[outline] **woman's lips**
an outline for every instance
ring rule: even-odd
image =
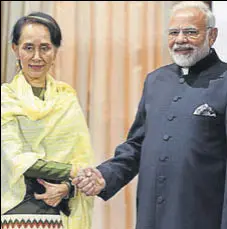
[[[30,65],[28,66],[34,70],[38,70],[37,71],[42,69],[44,66],[45,65]]]

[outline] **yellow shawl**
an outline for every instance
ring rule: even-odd
[[[47,79],[45,97],[44,101],[33,95],[32,89],[25,79],[21,71],[10,84],[2,84],[1,95],[1,127],[2,131],[1,174],[1,201],[1,215],[18,204],[23,200],[25,193],[25,186],[23,173],[39,159],[73,164],[78,168],[89,166],[93,164],[93,152],[91,147],[88,129],[75,92],[70,86],[65,83],[55,80],[48,74]],[[93,197],[87,197],[83,194],[79,192],[75,197],[70,200],[71,215],[67,217],[61,212],[65,229],[91,229],[91,223],[93,204]]]

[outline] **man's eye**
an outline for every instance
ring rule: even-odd
[[[169,31],[169,35],[172,36],[177,36],[179,33],[179,31],[175,30],[177,31]]]
[[[197,35],[198,33],[198,31],[194,30],[188,30],[184,32],[184,34],[189,35]]]

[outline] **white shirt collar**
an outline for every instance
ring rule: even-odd
[[[188,75],[189,71],[189,68],[182,67],[181,70],[183,75]]]

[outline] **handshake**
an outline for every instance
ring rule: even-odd
[[[77,176],[73,175],[74,174],[71,170],[70,176],[72,181],[71,182],[76,188],[78,190],[85,194],[87,196],[93,196],[98,195],[101,191],[101,190],[105,188],[106,184],[106,183],[101,173],[95,168],[89,167],[84,169],[80,169],[77,174]],[[50,206],[55,207],[60,204],[63,198],[64,198],[69,195],[70,188],[68,184],[64,183],[64,182],[60,184],[50,183],[42,179],[37,179],[38,183],[42,185],[45,189],[45,193],[40,194],[36,193],[34,193],[34,195],[35,199],[44,201],[46,204]]]
[[[105,188],[106,184],[106,183],[102,175],[98,169],[91,167],[87,167],[89,168],[80,169],[78,172],[76,177],[72,178],[72,185],[74,185],[77,189],[83,193],[88,196],[93,196],[97,195]]]

